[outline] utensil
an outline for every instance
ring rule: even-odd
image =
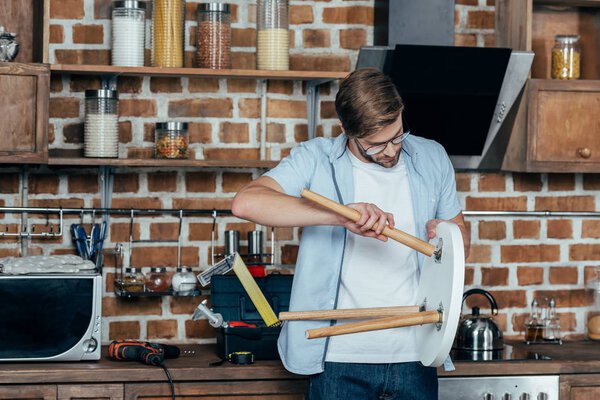
[[[480,307],[475,306],[470,314],[463,315],[461,318],[454,343],[453,348],[460,350],[479,351],[486,351],[499,350],[503,348],[503,336],[502,332],[495,322],[492,317],[480,314]],[[480,294],[486,297],[491,304],[491,315],[498,315],[498,310],[497,303],[492,295],[483,289],[475,288],[465,292],[463,296],[463,303],[470,296],[476,294]]]

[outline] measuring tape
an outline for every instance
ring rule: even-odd
[[[242,351],[238,352],[233,352],[227,355],[227,360],[234,364],[250,364],[254,363],[254,354],[250,352],[245,351]]]

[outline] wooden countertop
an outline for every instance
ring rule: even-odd
[[[105,347],[100,361],[68,362],[0,363],[0,384],[79,382],[163,382],[165,378],[163,369],[134,362],[119,362],[108,359]],[[509,343],[513,346],[550,356],[551,360],[505,361],[489,361],[481,362],[459,361],[455,362],[456,371],[448,372],[439,369],[439,376],[469,376],[598,373],[600,373],[600,342],[567,342],[562,345],[539,345],[527,346],[522,343]],[[194,350],[194,356],[185,356],[165,361],[174,381],[220,381],[278,379],[289,380],[306,378],[286,371],[279,361],[258,361],[251,365],[234,365],[228,362],[215,366],[209,365],[218,359],[215,352],[215,345],[181,345],[181,350]]]

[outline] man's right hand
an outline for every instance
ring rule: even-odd
[[[361,218],[356,222],[340,217],[343,226],[347,229],[354,233],[362,236],[375,238],[384,242],[389,239],[381,233],[386,226],[393,228],[394,226],[394,218],[392,214],[385,212],[372,203],[351,203],[346,206],[359,211],[361,214]],[[376,229],[372,229],[375,225]]]

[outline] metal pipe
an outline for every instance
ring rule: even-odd
[[[41,214],[49,213],[78,214],[85,213],[116,214],[129,215],[132,213],[141,215],[170,214],[177,214],[182,213],[185,215],[205,215],[210,216],[214,214],[232,215],[230,210],[221,209],[217,210],[197,209],[141,209],[133,208],[129,209],[115,208],[53,208],[31,207],[14,207],[0,206],[0,212],[42,213]]]
[[[511,216],[518,217],[562,217],[575,218],[579,217],[583,218],[588,217],[600,217],[600,211],[551,211],[547,210],[545,211],[463,211],[463,215],[466,217],[471,217],[502,216],[507,217]]]

